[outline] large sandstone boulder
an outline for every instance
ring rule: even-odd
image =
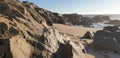
[[[30,58],[31,56],[30,57],[32,50],[32,46],[31,46],[27,43],[25,39],[18,35],[17,36],[13,36],[10,40],[10,51],[12,51],[11,54],[12,52],[12,57],[15,58]]]
[[[66,35],[61,33],[52,27],[50,27],[52,24],[52,19],[48,17],[49,16],[45,14],[48,12],[38,7],[32,3],[26,2],[24,2],[22,3],[16,0],[11,0],[9,1],[0,1],[1,2],[0,4],[0,58],[61,58],[84,58],[84,54],[82,50],[84,49],[80,42],[76,42],[79,44],[77,44],[71,41],[69,37]],[[2,8],[5,9],[2,11],[1,12]],[[6,10],[7,8],[8,12],[7,11],[3,11]],[[39,14],[41,13],[45,15],[43,15]]]

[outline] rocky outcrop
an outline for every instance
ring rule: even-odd
[[[96,23],[100,22],[109,21],[111,20],[109,16],[100,15],[96,15],[96,16],[89,18],[91,17],[87,17],[77,14],[63,14],[63,18],[64,17],[68,18],[67,23],[70,23],[74,25],[82,25],[89,26],[93,24],[91,23]]]
[[[117,32],[113,32],[112,34],[115,39],[116,37],[116,39],[120,44],[120,38],[119,34],[120,36],[120,31],[115,31]]]
[[[34,6],[34,9],[37,13],[38,11],[38,14],[44,18],[46,20],[47,24],[51,26],[53,22],[54,23],[66,24],[68,19],[57,13],[49,11],[45,9],[41,8],[37,6],[32,3],[29,3],[25,1],[23,3],[27,4],[24,6],[29,7],[29,5],[30,5]],[[33,13],[32,12],[32,14],[33,14]]]
[[[112,51],[116,52],[120,54],[120,37],[119,36],[120,34],[118,30],[120,29],[116,30],[116,28],[117,27],[106,27],[102,30],[100,30],[96,32],[94,36],[93,45],[96,50],[103,50]],[[114,28],[115,30],[113,30]],[[110,28],[112,29],[109,29]]]
[[[42,9],[33,4],[34,3],[24,2],[22,3],[17,0],[11,0],[7,1],[5,0],[1,0],[0,3],[0,58],[84,58],[84,53],[81,51],[84,49],[80,43],[79,41],[78,44],[75,43],[70,40],[69,37],[64,34],[61,33],[55,29],[51,27],[53,21],[51,20],[54,20],[49,17],[50,15],[50,13],[49,12]]]
[[[108,22],[105,23],[108,24],[112,24],[118,26],[120,26],[120,20],[111,20]]]
[[[67,22],[68,18],[64,17],[61,15],[57,13],[53,13],[54,17],[53,19],[53,23],[58,23],[63,24],[67,24]]]
[[[104,27],[103,30],[106,30],[111,32],[115,32],[120,29],[116,26],[106,26],[108,27]]]
[[[81,16],[77,14],[63,14],[63,17],[65,17],[69,19],[68,22],[73,24],[74,25],[78,25],[81,21],[82,16]]]
[[[82,15],[74,14],[63,14],[63,18],[64,17],[68,18],[68,21],[67,22],[72,24],[75,25],[91,25],[92,23],[90,19],[91,18],[83,17]]]
[[[90,20],[93,20],[91,21],[95,23],[99,22],[110,21],[111,20],[109,16],[99,15],[97,15]]]

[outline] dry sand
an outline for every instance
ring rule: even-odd
[[[98,28],[90,28],[84,27],[86,28],[80,27],[70,26],[59,24],[54,24],[54,28],[58,29],[59,31],[63,33],[72,35],[82,37],[84,34],[85,33],[88,31],[93,31],[94,32],[100,29]]]
[[[93,28],[79,27],[70,26],[59,24],[53,24],[53,27],[57,29],[62,33],[64,33],[70,36],[71,38],[71,40],[76,41],[73,39],[78,39],[82,42],[81,43],[85,46],[87,53],[85,55],[87,56],[84,58],[120,58],[120,55],[118,54],[113,53],[115,52],[105,51],[97,51],[93,49],[92,44],[91,44],[93,40],[91,39],[79,39],[79,38],[83,36],[87,31],[91,31],[96,32],[96,31],[101,29],[97,28]]]

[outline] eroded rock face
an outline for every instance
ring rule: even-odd
[[[69,37],[64,34],[61,33],[55,29],[49,26],[53,25],[52,24],[52,19],[48,17],[47,11],[43,10],[32,3],[26,2],[24,2],[22,3],[16,0],[15,1],[9,0],[13,2],[5,1],[0,1],[0,10],[2,10],[3,6],[4,6],[6,10],[7,7],[8,13],[7,11],[3,12],[5,10],[1,11],[0,11],[0,57],[3,58],[59,58],[59,56],[66,58],[84,58],[84,54],[81,50],[85,48],[80,47],[83,45],[79,44],[76,44],[69,39]],[[43,14],[45,15],[41,15],[41,13]],[[69,43],[67,42],[70,41]],[[60,52],[57,52],[58,51]]]
[[[11,51],[13,58],[30,58],[31,57],[32,47],[33,46],[31,46],[27,43],[25,39],[18,35],[17,36],[13,36],[10,40],[10,49],[12,52]]]
[[[66,24],[68,19],[64,17],[57,13],[51,12],[47,10],[40,8],[33,4],[34,3],[23,2],[26,7],[30,7],[30,6],[34,7],[34,10],[39,13],[35,15],[39,15],[38,14],[44,18],[49,26],[52,26],[52,23],[55,23]],[[35,13],[31,11],[33,10],[28,10],[32,13],[31,14],[33,17],[35,19],[39,19],[33,15],[32,14],[33,14]]]

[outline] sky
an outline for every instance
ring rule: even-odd
[[[68,14],[72,13],[85,14],[120,14],[120,6],[119,8],[120,4],[120,0],[27,0],[31,2],[32,2],[40,7],[48,10],[53,12],[57,12],[61,14],[65,14],[63,13]],[[20,1],[25,1],[23,0],[22,0]]]

